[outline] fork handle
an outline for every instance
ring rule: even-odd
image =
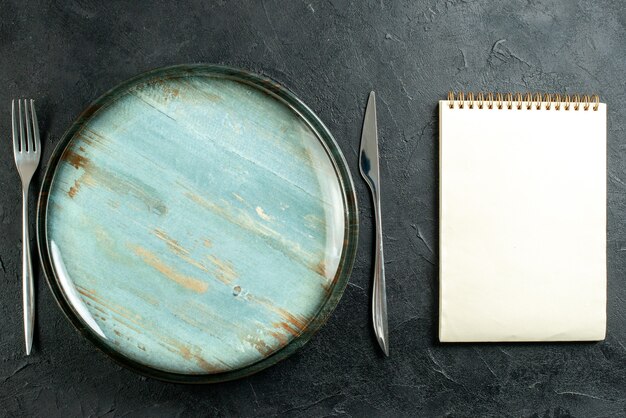
[[[26,355],[30,355],[33,339],[35,315],[34,300],[34,282],[32,265],[30,247],[28,213],[28,185],[23,186],[22,207],[22,219],[23,223],[22,228],[22,273],[23,295],[23,305],[24,327],[25,343]]]

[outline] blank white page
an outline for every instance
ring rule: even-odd
[[[449,107],[449,101],[440,101],[440,297],[439,334],[441,342],[602,340],[605,336],[606,320],[606,104],[600,103],[598,110],[568,109],[535,109],[518,108],[488,109]]]

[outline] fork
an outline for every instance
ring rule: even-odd
[[[30,355],[32,347],[35,316],[34,302],[34,282],[30,248],[28,213],[28,193],[31,180],[40,162],[41,150],[40,138],[36,114],[33,100],[17,99],[18,110],[16,113],[16,100],[12,100],[12,126],[13,148],[15,161],[22,184],[22,218],[23,222],[22,229],[22,265],[23,303],[24,326],[26,355]]]

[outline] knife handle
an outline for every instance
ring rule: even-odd
[[[380,206],[380,198],[378,192],[373,193],[374,209],[376,231],[375,236],[375,254],[372,301],[372,315],[373,325],[376,337],[381,348],[385,355],[389,356],[388,328],[387,313],[386,286],[385,281],[382,224]]]

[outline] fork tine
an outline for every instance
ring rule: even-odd
[[[28,104],[27,99],[23,99],[25,113],[24,118],[25,116],[24,122],[25,120],[27,139],[26,143],[27,149],[26,147],[27,152],[33,152],[33,148],[32,127],[30,113]]]
[[[40,136],[38,126],[38,122],[33,99],[30,100],[31,111],[31,115],[33,131],[34,147],[34,152],[39,152],[40,148]]]
[[[13,146],[14,154],[16,154],[20,152],[19,143],[20,140],[18,130],[18,115],[16,111],[15,103],[15,99],[13,99],[12,102],[12,132]]]
[[[20,144],[20,152],[24,152],[26,151],[25,146],[25,138],[23,122],[24,121],[23,117],[22,106],[22,100],[18,99],[19,119]]]

